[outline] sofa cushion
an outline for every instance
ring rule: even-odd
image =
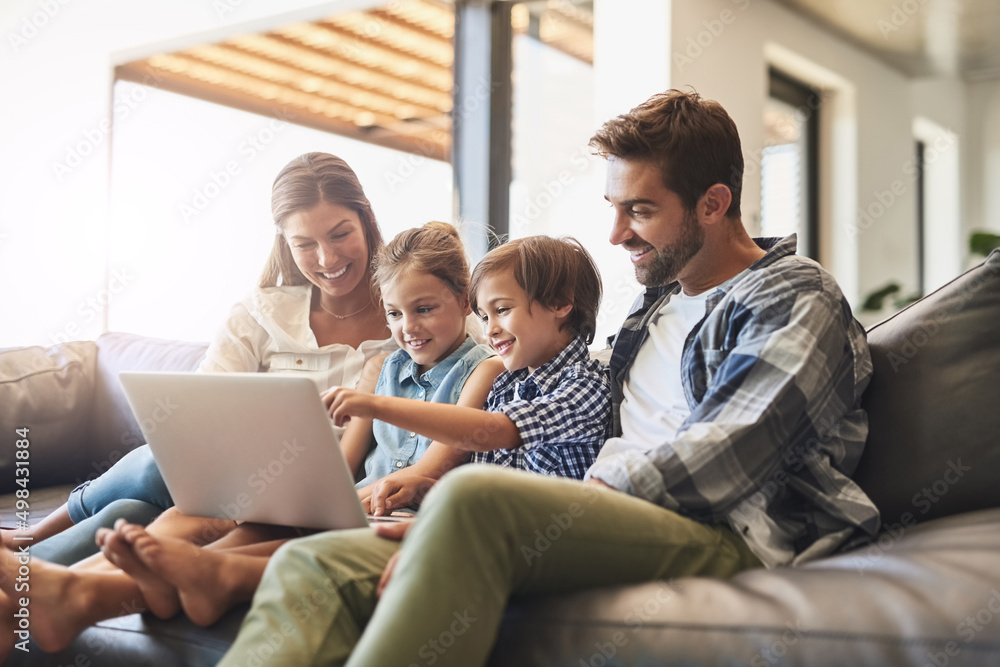
[[[46,348],[38,346],[0,350],[0,493],[9,493],[15,489],[16,447],[16,430],[26,428],[29,442],[29,489],[72,481],[74,471],[85,468],[89,457],[87,446],[87,425],[92,404],[97,347],[92,341],[64,343]]]
[[[884,526],[891,527],[969,511],[1000,506],[1000,415],[998,404],[1000,377],[1000,251],[994,251],[985,262],[868,331],[875,373],[862,401],[869,414],[870,431],[866,449],[854,477],[881,510]]]
[[[204,356],[208,344],[174,341],[124,333],[105,333],[96,340],[98,350],[94,391],[94,415],[90,433],[95,459],[85,472],[85,478],[92,478],[101,474],[136,446],[144,444],[145,440],[122,391],[118,377],[119,371],[194,371]]]
[[[895,666],[979,666],[1000,664],[1000,570],[996,566],[1000,543],[1000,509],[939,519],[881,539],[875,545],[794,568],[758,569],[743,572],[726,581],[703,578],[686,578],[558,595],[514,599],[507,612],[488,665],[495,667],[576,667],[721,665],[839,667],[846,665]]]

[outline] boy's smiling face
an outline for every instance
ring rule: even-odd
[[[477,296],[478,314],[484,323],[484,331],[491,345],[501,358],[507,370],[513,371],[525,368],[532,372],[562,351],[572,339],[573,333],[567,328],[562,328],[572,308],[571,303],[554,309],[544,307],[537,303],[530,303],[525,293],[517,283],[511,270],[506,270],[484,277],[480,284]]]

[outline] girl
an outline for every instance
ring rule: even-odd
[[[271,554],[284,540],[259,542],[260,537],[271,533],[271,528],[244,524],[203,550],[188,540],[162,536],[156,522],[129,545],[119,532],[102,529],[97,537],[108,559],[125,571],[110,571],[105,568],[65,568],[32,559],[32,636],[40,648],[47,651],[61,650],[86,626],[121,613],[122,604],[141,599],[145,607],[163,619],[175,615],[181,605],[195,624],[210,625],[235,603],[250,600]],[[375,279],[381,291],[386,319],[393,338],[400,349],[387,356],[372,358],[367,369],[380,367],[375,389],[380,395],[482,408],[495,378],[504,368],[487,345],[478,345],[466,332],[466,318],[471,311],[468,293],[469,271],[457,230],[443,223],[431,223],[399,234],[380,255]],[[340,441],[345,455],[356,475],[365,474],[357,486],[363,499],[368,486],[392,472],[410,467],[433,479],[464,460],[467,454],[374,420],[354,419]],[[17,558],[6,552],[0,555],[0,576],[17,570]],[[13,595],[13,577],[0,583],[7,595]],[[12,606],[9,598],[1,597],[0,607]]]

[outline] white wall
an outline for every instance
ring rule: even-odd
[[[965,120],[970,140],[965,143],[965,154],[963,165],[970,177],[963,180],[967,190],[963,203],[966,238],[971,230],[982,230],[1000,234],[1000,81],[967,83],[966,113]]]
[[[916,285],[915,192],[907,169],[913,158],[911,83],[907,77],[770,0],[675,0],[673,22],[673,87],[693,86],[704,96],[716,99],[729,110],[741,132],[747,166],[743,198],[745,223],[753,231],[759,219],[760,170],[754,168],[763,146],[761,111],[767,92],[767,65],[776,64],[827,88],[844,85],[846,92],[832,94],[819,108],[820,117],[837,115],[839,142],[855,143],[857,167],[825,164],[821,178],[827,190],[821,206],[826,242],[834,254],[825,259],[854,304],[861,295],[891,280],[903,282],[905,291]],[[841,144],[842,160],[852,161],[851,146]],[[820,81],[810,72],[819,72]]]

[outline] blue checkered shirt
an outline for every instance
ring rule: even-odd
[[[674,440],[650,450],[639,450],[616,438],[609,441],[588,473],[618,489],[706,524],[729,524],[767,566],[796,563],[830,553],[850,539],[876,535],[880,517],[874,504],[850,478],[860,458],[867,435],[867,417],[861,406],[861,396],[871,377],[872,366],[865,335],[832,276],[812,260],[795,255],[795,235],[784,239],[757,239],[767,255],[712,291],[707,300],[705,318],[688,334],[681,361],[682,384],[691,411]],[[627,374],[647,336],[650,318],[681,288],[678,283],[646,290],[641,304],[627,319],[612,345],[611,374],[615,435],[621,435],[620,411]]]
[[[498,450],[473,454],[473,462],[488,463],[550,475],[581,479],[594,460],[611,431],[611,401],[607,367],[599,361],[591,360],[587,346],[581,338],[576,338],[557,355],[530,374],[527,369],[502,372],[495,380],[486,405],[487,411],[504,413],[517,426],[522,442],[521,447],[513,450]]]

